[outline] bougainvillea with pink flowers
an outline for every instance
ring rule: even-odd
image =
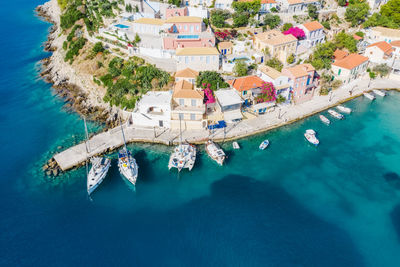
[[[297,27],[292,27],[290,28],[286,31],[285,31],[282,33],[286,35],[291,34],[298,39],[303,39],[305,38],[305,34],[303,30]]]
[[[229,30],[225,30],[223,31],[217,31],[214,33],[216,37],[219,41],[231,40],[231,39],[236,37],[237,33],[237,31],[235,30],[227,31]]]
[[[266,83],[264,82],[261,87],[261,95],[256,98],[257,103],[270,102],[276,101],[276,91],[273,84],[269,82]]]
[[[207,84],[203,83],[202,85],[204,94],[205,94],[205,104],[208,105],[206,104],[211,104],[215,103],[215,96],[214,98],[213,93],[211,89],[210,90],[211,84]]]

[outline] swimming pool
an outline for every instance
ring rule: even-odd
[[[121,29],[125,29],[130,28],[129,26],[121,24],[118,24],[114,25],[114,26]]]
[[[180,39],[198,39],[199,37],[199,35],[178,35],[177,38]]]

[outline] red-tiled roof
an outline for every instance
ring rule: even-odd
[[[251,76],[247,76],[238,78],[233,80],[229,80],[228,83],[235,89],[240,92],[252,89],[253,88],[261,87],[264,82],[262,79],[257,76],[253,75]]]
[[[331,65],[333,65],[347,69],[351,70],[369,60],[368,57],[363,56],[358,54],[353,53],[340,60],[335,60],[335,62]]]

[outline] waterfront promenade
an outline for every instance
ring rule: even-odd
[[[187,131],[182,131],[182,140],[197,144],[204,143],[208,138],[212,138],[216,141],[231,140],[241,138],[282,126],[312,115],[361,95],[364,92],[374,89],[385,89],[400,88],[400,81],[384,79],[378,79],[371,82],[369,79],[355,81],[334,91],[330,94],[326,96],[316,96],[310,101],[297,105],[289,105],[277,107],[272,111],[254,118],[243,120],[235,124],[228,125],[226,129],[219,129],[211,133],[207,130]],[[62,170],[64,171],[77,166],[85,162],[87,156],[91,156],[105,153],[115,149],[123,145],[123,143],[120,126],[101,133],[92,137],[89,142],[90,153],[87,154],[84,142],[56,154],[54,158]],[[168,145],[177,144],[179,141],[179,131],[173,131],[164,129],[142,128],[134,127],[126,122],[123,127],[127,142],[146,142],[159,143]],[[350,89],[352,93],[350,96]]]

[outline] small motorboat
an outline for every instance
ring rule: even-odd
[[[308,129],[304,134],[305,137],[307,141],[316,146],[320,145],[319,144],[319,141],[316,136],[316,132],[314,130],[310,129]]]
[[[107,158],[103,157],[93,157],[91,160],[92,166],[87,176],[87,190],[89,196],[102,182],[104,180],[111,165],[111,160]]]
[[[336,107],[339,111],[349,114],[352,112],[351,108],[346,107],[341,105],[339,105]]]
[[[344,115],[341,114],[335,111],[336,110],[329,109],[328,112],[330,115],[337,119],[344,119]]]
[[[259,149],[261,150],[265,150],[269,145],[269,140],[265,140],[259,145]]]
[[[373,94],[366,92],[362,94],[367,98],[372,101],[373,99],[374,101],[375,97]]]
[[[240,149],[240,147],[238,143],[239,142],[234,141],[232,144],[233,148],[236,149]]]
[[[324,123],[328,125],[330,125],[330,120],[326,117],[323,115],[319,115],[320,120]]]
[[[375,94],[382,97],[386,96],[386,92],[382,91],[383,90],[374,89],[373,92]]]
[[[222,166],[226,157],[226,156],[223,150],[215,143],[211,140],[208,140],[205,146],[206,151],[211,158],[215,161],[221,166]]]

